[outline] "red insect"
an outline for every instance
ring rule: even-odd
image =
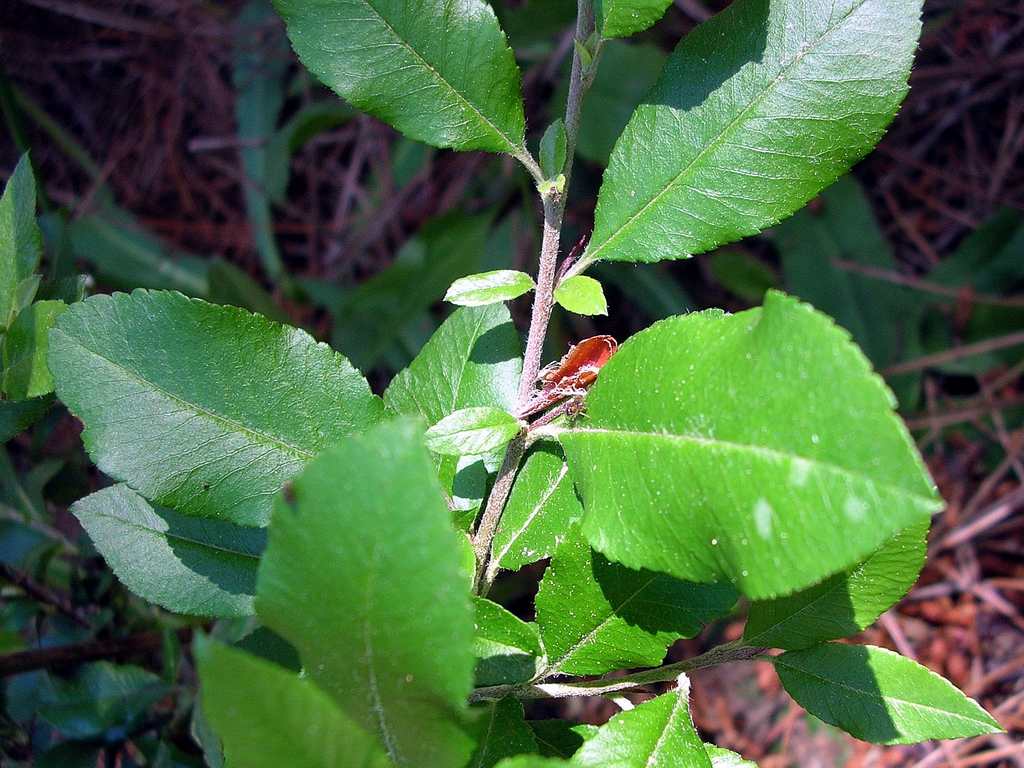
[[[517,414],[522,419],[540,412],[562,401],[574,399],[581,400],[596,379],[600,370],[617,351],[617,341],[610,335],[600,335],[585,339],[574,345],[560,361],[549,365],[542,370],[538,379],[539,388]]]

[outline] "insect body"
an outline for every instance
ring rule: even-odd
[[[595,380],[601,368],[617,351],[617,341],[610,335],[601,335],[585,339],[573,346],[561,360],[546,367],[542,370],[538,379],[539,388],[519,411],[518,416],[524,418],[540,412],[560,402],[573,399],[580,401]]]

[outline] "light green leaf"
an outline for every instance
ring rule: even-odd
[[[567,151],[567,139],[564,122],[560,117],[549,125],[541,139],[539,147],[539,163],[543,174],[546,179],[554,179],[564,171]]]
[[[511,441],[523,428],[518,419],[505,411],[488,407],[472,407],[455,411],[429,428],[426,433],[426,445],[432,451],[443,455],[460,456],[477,456],[492,452]]]
[[[727,613],[734,605],[737,595],[729,585],[687,583],[663,574],[628,569],[594,552],[574,529],[557,550],[543,579],[536,600],[537,621],[548,658],[545,675],[556,673],[578,675],[598,674],[625,667],[656,666],[663,661],[668,646],[678,638],[695,636],[707,621]]]
[[[511,757],[522,754],[534,754],[539,751],[532,731],[525,721],[523,706],[517,699],[506,698],[475,709],[474,713],[477,717],[473,729],[477,747],[466,768],[492,768],[504,758]]]
[[[900,532],[852,570],[831,577],[820,583],[789,596],[768,601],[754,601],[751,606],[744,637],[746,645],[797,649],[809,647],[826,641],[850,636],[872,624],[880,615],[904,596],[916,580],[925,560],[928,520],[914,524]]]
[[[518,683],[532,679],[536,673],[538,660],[543,655],[537,625],[523,621],[502,607],[478,596],[474,599],[475,621],[474,655],[478,658],[475,675],[476,685],[483,686]]]
[[[21,157],[5,187],[0,202],[0,330],[6,328],[13,320],[19,308],[18,297],[19,284],[32,276],[38,267],[42,249],[42,237],[35,218],[36,204],[36,185],[27,153]]]
[[[403,0],[353,0],[339,4],[330,0],[277,0],[275,6],[287,23],[289,37],[301,60],[319,79],[355,106],[389,123],[407,136],[440,147],[513,153],[523,146],[524,118],[518,66],[491,7],[481,0],[431,0],[413,5]]]
[[[861,740],[883,744],[903,744],[935,739],[950,739],[1002,732],[1000,725],[973,700],[967,697],[946,680],[911,660],[883,648],[830,643],[805,650],[787,652],[773,659],[782,684],[798,703],[818,718],[842,729]]]
[[[673,0],[596,0],[594,9],[597,29],[602,37],[609,38],[627,37],[648,28],[661,19]]]
[[[467,276],[454,281],[448,289],[444,300],[460,306],[480,306],[512,300],[535,288],[535,283],[528,274],[513,270],[496,270]]]
[[[682,675],[677,689],[643,703],[631,710],[621,712],[612,717],[593,738],[589,739],[571,761],[573,765],[589,768],[712,768],[711,760],[695,729],[689,710],[689,680]]]
[[[59,315],[67,309],[67,305],[58,299],[37,302],[23,309],[11,325],[3,339],[3,390],[10,399],[19,400],[43,396],[53,392],[53,379],[47,366],[48,340],[49,331]]]
[[[577,275],[560,282],[554,294],[556,302],[570,312],[583,315],[608,315],[607,302],[600,282],[593,278],[583,275]]]
[[[131,294],[98,295],[72,306],[58,320],[50,335],[49,363],[60,399],[86,424],[82,439],[97,466],[111,477],[127,483],[154,502],[190,515],[218,518],[244,525],[263,525],[269,518],[272,495],[321,450],[343,436],[378,422],[383,408],[360,374],[344,358],[303,332],[236,308],[212,305],[171,292],[137,291]]]
[[[712,745],[704,744],[711,761],[712,768],[758,768],[754,761],[749,761],[732,751]]]
[[[692,255],[758,232],[793,213],[820,190],[829,185],[875,145],[907,92],[907,78],[920,31],[921,0],[739,0],[694,30],[676,47],[655,87],[635,113],[615,147],[598,197],[594,233],[585,258],[630,261],[655,261]]]
[[[264,530],[240,527],[221,521],[190,518],[164,508],[154,508],[126,485],[117,485],[89,495],[72,505],[71,510],[82,524],[94,545],[120,580],[134,593],[169,610],[190,615],[228,617],[253,615],[257,566],[266,538]]]
[[[458,721],[473,683],[473,614],[466,581],[460,569],[460,536],[451,526],[430,458],[424,446],[421,426],[401,419],[345,439],[322,454],[294,482],[286,499],[278,496],[268,546],[260,566],[257,590],[257,611],[262,621],[296,646],[306,670],[358,724],[377,734],[393,761],[399,765],[462,768],[473,747]]]
[[[558,433],[577,487],[585,503],[584,532],[595,548],[625,565],[663,571],[693,581],[730,580],[752,599],[765,599],[795,592],[861,561],[898,531],[928,519],[941,505],[905,426],[892,411],[892,396],[844,332],[811,308],[773,290],[762,307],[733,315],[710,311],[664,320],[626,342],[606,366],[587,399],[588,418],[578,427]]]
[[[391,765],[374,737],[358,726],[338,708],[334,701],[312,682],[278,666],[215,641],[199,638],[195,643],[204,715],[223,742],[227,764],[248,768],[383,768]]]
[[[529,721],[541,754],[550,757],[571,758],[588,739],[593,738],[599,731],[598,727],[590,724],[574,724],[568,721],[559,719]]]
[[[492,566],[515,571],[525,565],[551,556],[574,522],[582,516],[583,509],[575,494],[567,466],[560,450],[549,444],[542,444],[531,450],[517,476],[494,538],[492,548]]]
[[[509,758],[501,761],[496,768],[563,768],[571,764],[559,759],[553,758],[528,755]]]

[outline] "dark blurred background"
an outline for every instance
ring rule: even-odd
[[[49,277],[72,280],[85,273],[89,292],[156,286],[238,305],[305,327],[349,356],[379,392],[438,326],[446,310],[438,301],[453,278],[508,265],[534,271],[541,219],[530,180],[513,161],[481,154],[454,154],[420,145],[344,105],[298,66],[268,2],[222,3],[181,0],[0,0],[0,175],[5,181],[22,151],[29,150],[40,184]],[[927,0],[924,32],[907,102],[877,151],[797,216],[756,238],[684,262],[596,267],[612,306],[610,318],[555,315],[550,355],[597,331],[623,338],[661,317],[715,305],[735,310],[758,304],[766,288],[780,287],[810,301],[845,325],[889,381],[949,506],[932,527],[929,563],[916,589],[865,635],[870,642],[898,649],[948,677],[998,716],[1010,734],[956,743],[882,749],[855,742],[803,713],[782,693],[768,665],[743,665],[694,674],[695,718],[705,735],[764,766],[1024,766],[1024,456],[1024,1]],[[0,652],[89,642],[161,674],[178,686],[107,739],[109,766],[144,759],[157,733],[149,765],[195,765],[199,752],[187,718],[190,673],[180,648],[187,625],[125,594],[92,551],[66,505],[103,483],[81,453],[75,421],[55,411],[35,431],[9,442],[0,458],[0,557],[3,579]],[[648,33],[609,46],[587,103],[563,246],[589,231],[604,162],[616,137],[680,36],[728,3],[721,0],[677,0],[662,23]],[[566,0],[494,1],[521,64],[532,141],[563,108],[575,4]],[[1,735],[5,765],[28,764],[37,726],[22,676],[10,679]],[[560,705],[564,716],[600,723],[614,710],[608,702],[576,701]],[[48,765],[90,765],[87,755],[53,757]],[[676,656],[698,652],[707,637],[680,643]],[[740,622],[711,630],[718,637],[739,635]],[[512,309],[523,328],[530,307],[521,299]],[[64,671],[78,661],[61,657],[46,664]],[[41,523],[25,526],[26,504]]]

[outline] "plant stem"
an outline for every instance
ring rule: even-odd
[[[549,187],[542,194],[544,214],[543,234],[536,285],[522,373],[518,391],[518,403],[521,407],[530,397],[540,370],[543,347],[552,310],[562,223],[580,123],[582,99],[593,80],[600,48],[599,43],[590,66],[585,68],[575,48],[565,115],[566,138],[565,183],[561,191]],[[477,593],[486,595],[497,571],[488,569],[492,543],[519,465],[525,451],[525,436],[520,436],[509,445],[504,461],[489,495],[473,543],[477,565],[474,588]],[[584,44],[594,30],[592,0],[578,0],[578,16],[575,36],[580,45]],[[545,181],[535,160],[525,149],[515,155],[539,185]]]
[[[583,696],[602,696],[660,682],[674,681],[681,674],[734,661],[748,661],[756,659],[764,654],[765,648],[740,646],[735,643],[729,643],[712,649],[701,655],[679,662],[623,676],[600,678],[595,680],[570,683],[546,683],[542,681],[517,685],[500,685],[476,689],[470,696],[470,703],[493,700],[511,696],[521,699],[541,699]]]

